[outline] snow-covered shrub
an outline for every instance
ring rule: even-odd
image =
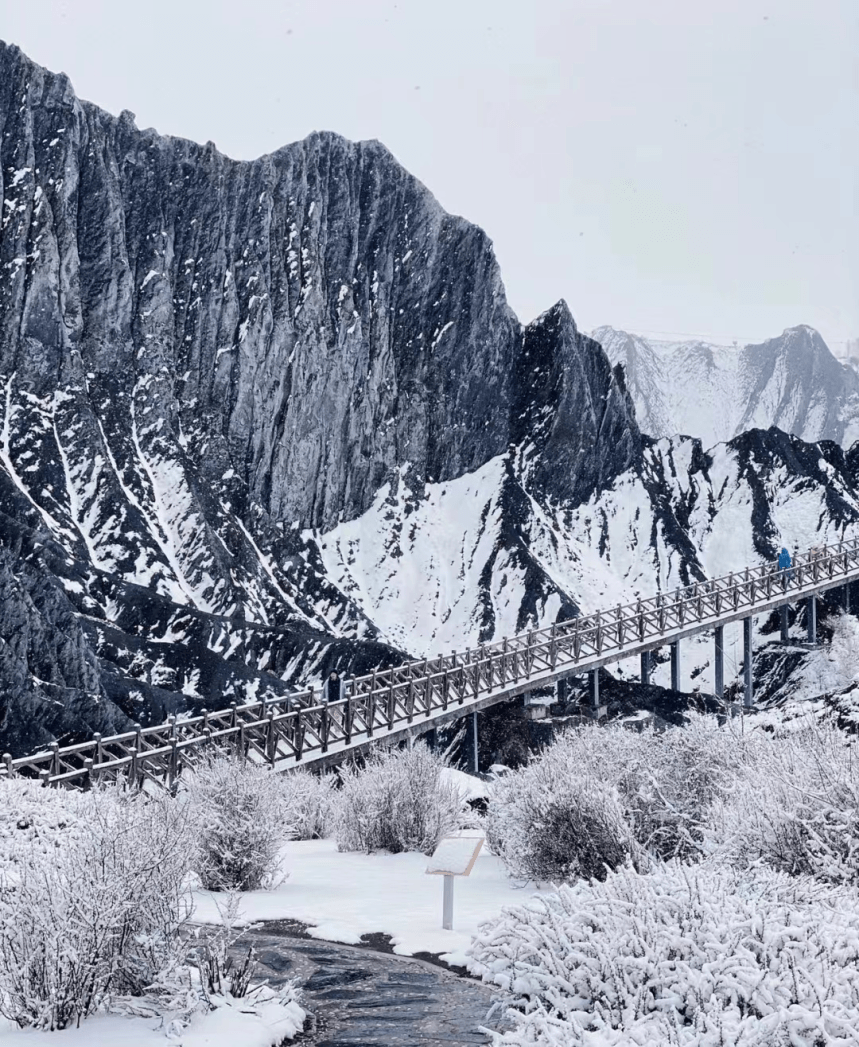
[[[10,779],[0,779],[0,869],[16,861],[16,856],[22,849],[29,853],[35,848],[50,853],[86,829],[87,812],[90,808],[90,795],[78,790],[46,789],[36,780],[18,777]]]
[[[410,749],[383,750],[370,755],[363,770],[348,768],[343,773],[343,783],[337,806],[335,833],[339,850],[372,852],[382,850],[393,852],[416,851],[431,854],[445,835],[470,823],[473,819],[461,790],[443,775],[445,764],[442,757],[432,752],[421,742]]]
[[[293,839],[303,840],[322,839],[332,835],[334,827],[334,817],[337,799],[336,778],[333,774],[315,775],[303,769],[284,776],[283,789],[285,808],[294,831]]]
[[[284,841],[293,837],[293,823],[284,797],[284,778],[269,769],[217,754],[199,763],[186,780],[187,799],[198,834],[197,871],[205,889],[219,891],[258,889],[272,882],[277,872],[278,853]]]
[[[470,970],[499,987],[513,1029],[494,1035],[496,1047],[579,1047],[676,1044],[693,1047],[772,1047],[790,1044],[812,1047],[854,1044],[859,1021],[859,906],[855,893],[827,889],[804,877],[795,879],[765,869],[744,877],[728,866],[672,862],[644,875],[627,868],[608,875],[607,880],[560,887],[555,894],[536,896],[481,927],[471,947]]]
[[[712,810],[708,845],[741,867],[762,861],[776,869],[793,874],[808,874],[832,883],[859,883],[859,754],[854,736],[843,733],[834,725],[809,721],[806,727],[772,735],[754,731],[745,743],[734,789]]]
[[[610,728],[602,733],[616,736],[612,741],[594,744],[592,738],[588,739],[591,761],[611,767],[618,791],[636,840],[653,857],[664,860],[675,858],[691,859],[701,855],[704,832],[713,804],[731,788],[744,748],[744,737],[728,725],[720,726],[715,718],[692,715],[686,726],[660,731],[649,729],[638,734],[622,728]]]
[[[110,787],[69,800],[87,831],[70,834],[47,851],[38,837],[19,849],[0,876],[0,1012],[17,1024],[49,1029],[62,1029],[97,1010],[111,994],[139,994],[176,964],[183,947],[179,931],[191,911],[185,883],[192,848],[186,812],[167,795],[135,796]]]
[[[500,856],[514,876],[541,881],[560,882],[585,877],[604,878],[608,869],[618,868],[631,856],[634,842],[615,789],[581,773],[564,775],[555,750],[550,750],[533,763],[503,777],[495,784],[486,819],[487,840],[494,853]]]
[[[706,815],[717,796],[729,786],[739,738],[710,719],[695,716],[687,727],[657,732],[651,729],[639,733],[619,725],[585,727],[568,731],[524,768],[503,775],[496,785],[486,821],[489,844],[507,863],[514,875],[541,880],[561,881],[590,876],[604,877],[607,869],[616,868],[629,856],[640,866],[649,856],[659,859],[694,856],[700,852]]]

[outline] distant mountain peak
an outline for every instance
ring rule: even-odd
[[[592,332],[614,362],[624,366],[641,431],[658,438],[684,433],[700,438],[705,447],[731,439],[749,429],[775,426],[811,442],[829,438],[849,448],[859,437],[859,381],[855,372],[833,356],[819,332],[808,324],[786,328],[780,336],[737,348],[695,340],[673,342],[658,340],[604,326]]]

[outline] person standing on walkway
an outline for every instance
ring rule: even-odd
[[[337,672],[332,671],[322,687],[322,699],[325,704],[336,702],[341,698],[342,692],[342,682]]]
[[[790,554],[786,548],[782,547],[781,551],[778,558],[778,569],[782,576],[784,585],[792,579],[791,560]]]

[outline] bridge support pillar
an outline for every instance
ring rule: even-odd
[[[651,661],[651,651],[645,651],[640,654],[641,664],[640,679],[642,684],[646,685],[650,685]]]
[[[671,644],[671,689],[675,691],[680,691],[680,641],[678,640]]]
[[[724,694],[724,625],[719,625],[715,627],[715,652],[714,665],[715,677],[714,686],[715,694],[718,699],[722,699]]]
[[[752,661],[753,663],[752,648],[752,634],[753,618],[750,617],[743,620],[744,642],[744,707],[749,710],[752,706],[753,698]]]
[[[789,644],[788,619],[788,604],[783,604],[780,609],[781,644]]]
[[[478,737],[478,714],[476,710],[472,713],[472,731],[473,753],[473,772],[476,776],[479,772]]]
[[[809,644],[816,645],[817,633],[817,618],[816,595],[812,594],[807,599],[807,632]]]
[[[596,668],[590,672],[591,698],[592,709],[597,716],[600,705],[600,669]]]
[[[849,582],[844,585],[844,608],[846,613],[850,615],[851,611],[850,583]]]

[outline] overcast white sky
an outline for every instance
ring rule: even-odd
[[[36,62],[69,74],[78,94],[114,112],[130,108],[141,126],[216,144],[234,158],[252,158],[322,128],[356,139],[379,138],[449,209],[481,225],[493,239],[512,307],[526,322],[564,296],[584,330],[604,323],[646,333],[696,334],[721,340],[758,341],[800,322],[816,326],[834,349],[859,334],[859,0],[278,0],[15,0],[0,0],[0,38],[19,44]]]

